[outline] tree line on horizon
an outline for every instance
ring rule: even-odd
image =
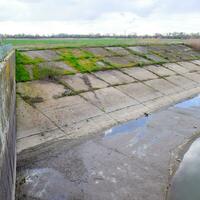
[[[30,34],[0,34],[0,38],[4,38],[23,39],[30,39],[55,38],[97,38],[150,38],[169,39],[200,39],[200,33],[190,33],[190,34],[182,32],[174,32],[172,33],[163,34],[157,33],[153,35],[144,34],[146,35],[129,34],[125,35],[111,34],[84,34],[86,35],[78,34],[67,34],[63,33],[57,34],[48,35]]]

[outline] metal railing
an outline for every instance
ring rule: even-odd
[[[12,49],[13,48],[12,45],[8,44],[6,45],[0,45],[0,62],[4,60],[4,59]]]

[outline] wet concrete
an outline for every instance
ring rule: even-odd
[[[121,125],[116,126],[98,135],[92,135],[76,139],[66,140],[61,140],[51,143],[50,142],[21,152],[18,156],[17,179],[17,192],[16,199],[25,200],[33,199],[42,200],[65,200],[69,199],[104,200],[114,199],[119,200],[160,200],[165,199],[168,185],[168,180],[174,161],[172,154],[180,145],[188,141],[192,137],[200,131],[200,107],[196,103],[194,108],[190,100],[184,103],[192,105],[190,107],[180,106],[184,104],[178,104],[165,110],[161,110],[151,115],[147,115],[137,120],[133,120]],[[194,102],[197,102],[195,97]]]

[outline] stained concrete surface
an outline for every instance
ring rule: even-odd
[[[159,76],[168,76],[173,75],[176,73],[168,69],[161,66],[153,65],[151,65],[144,68],[158,75]]]
[[[17,120],[17,151],[20,152],[25,149],[30,148],[54,139],[62,138],[77,137],[100,131],[116,123],[120,123],[128,120],[137,118],[146,113],[150,113],[156,110],[197,94],[200,92],[199,84],[200,74],[196,73],[186,73],[177,75],[173,75],[162,78],[143,68],[134,67],[121,70],[111,70],[89,74],[88,73],[57,77],[53,80],[34,81],[17,84],[17,93],[19,94],[17,110],[17,115],[19,120]],[[101,76],[96,75],[94,74],[100,74]]]
[[[131,76],[136,79],[141,81],[154,79],[158,78],[158,76],[147,70],[143,68],[137,67],[133,67],[135,68],[126,68],[122,69],[123,72]]]
[[[200,130],[200,122],[199,105],[195,104],[192,109],[187,107],[173,106],[167,109],[161,110],[147,117],[142,117],[136,120],[132,120],[124,124],[113,127],[99,135],[95,136],[82,137],[77,140],[61,140],[47,145],[39,146],[24,152],[18,156],[18,165],[17,194],[16,199],[24,200],[28,199],[49,200],[85,199],[98,200],[106,199],[147,200],[160,200],[165,198],[169,174],[173,170],[168,163],[177,161],[171,160],[171,156],[178,146],[185,142],[196,133]]]
[[[24,54],[32,58],[40,58],[44,60],[44,61],[48,61],[57,60],[60,58],[58,54],[57,55],[56,51],[50,50],[39,50],[37,51],[27,51],[23,52]]]
[[[93,104],[94,104],[102,110],[106,112],[110,112],[115,110],[129,106],[138,104],[138,102],[116,89],[112,87],[108,88],[106,88],[94,91],[95,92],[87,92],[82,94],[83,97]]]
[[[45,191],[45,187],[53,199],[134,199],[161,199],[167,184],[167,172],[170,150],[183,142],[197,129],[199,116],[198,109],[192,111],[179,108],[172,108],[150,115],[154,112],[200,93],[199,71],[190,73],[182,70],[187,68],[171,62],[170,66],[160,65],[156,66],[157,71],[168,73],[163,78],[148,69],[131,67],[123,70],[110,70],[101,74],[112,74],[114,80],[118,80],[115,86],[106,76],[99,77],[95,74],[79,74],[72,76],[64,76],[56,77],[54,81],[48,80],[40,82],[20,83],[17,88],[19,93],[18,100],[17,114],[18,118],[17,123],[17,141],[18,163],[19,181],[20,189],[18,194],[23,194],[20,190],[27,191],[24,197],[20,196],[21,199],[49,199]],[[111,139],[100,136],[107,129],[105,134],[109,136],[113,126],[129,120],[137,119],[142,116],[150,116],[130,123],[131,133],[118,134]],[[56,187],[54,193],[51,184],[56,175],[59,183],[69,186],[69,190],[61,191]],[[29,185],[23,183],[28,173],[30,178]],[[180,134],[175,133],[175,128],[180,126]],[[41,192],[36,192],[41,185],[45,186]],[[128,141],[132,138],[134,142],[133,147]],[[126,170],[126,174],[120,173],[120,169]],[[34,190],[32,183],[38,184]],[[64,195],[57,196],[59,192]],[[156,149],[162,149],[158,153]],[[185,136],[179,137],[182,133]],[[92,169],[95,175],[94,179]],[[67,93],[70,89],[71,93]]]
[[[133,78],[119,71],[115,70],[108,70],[106,71],[101,71],[94,73],[95,75],[96,76],[111,85],[118,85],[128,83],[134,82],[137,81]]]
[[[189,72],[189,69],[183,67],[175,63],[165,63],[167,64],[163,64],[163,66],[168,68],[173,71],[174,71],[179,74],[183,74]]]
[[[77,75],[72,75],[64,76],[61,78],[59,79],[64,83],[65,83],[76,92],[81,91],[88,91],[93,89],[104,88],[108,86],[109,85],[105,82],[95,77],[94,75],[90,74],[75,74]]]

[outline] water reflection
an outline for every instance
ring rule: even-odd
[[[172,181],[172,185],[170,193],[170,200],[200,200],[200,138],[193,143],[188,151],[185,155],[181,164]]]
[[[104,138],[110,138],[114,136],[122,135],[126,133],[134,133],[132,132],[138,128],[143,127],[144,127],[149,119],[151,117],[144,117],[134,120],[132,120],[128,122],[121,125],[116,126],[106,131],[105,134]]]
[[[180,108],[187,108],[196,107],[200,107],[200,95],[198,95],[198,96],[193,98],[177,104],[176,103],[175,107]]]

